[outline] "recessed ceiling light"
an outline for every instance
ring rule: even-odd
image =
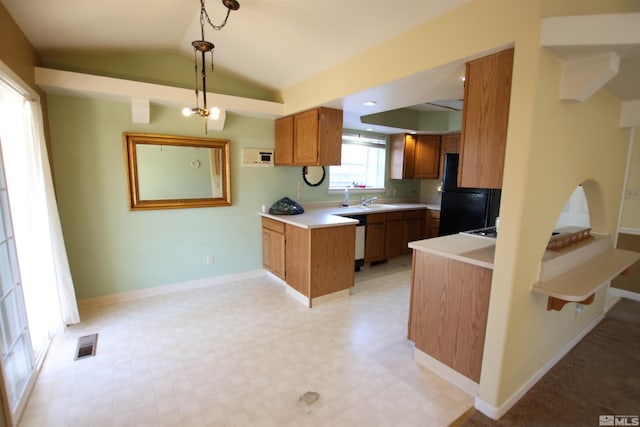
[[[367,101],[363,103],[363,105],[368,106],[374,106],[378,104],[374,101]]]

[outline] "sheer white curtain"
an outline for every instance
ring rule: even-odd
[[[12,111],[0,119],[0,131],[9,199],[15,234],[19,268],[22,279],[30,334],[37,363],[42,360],[52,334],[61,330],[66,325],[79,322],[79,316],[55,198],[44,135],[41,108],[39,103],[22,96],[21,102],[3,106],[3,112]],[[4,84],[4,90],[11,90],[10,86]]]
[[[33,150],[31,154],[33,159],[35,168],[42,171],[41,181],[43,201],[46,210],[41,218],[42,222],[48,225],[45,239],[50,242],[54,271],[55,289],[58,298],[60,315],[63,325],[72,325],[80,321],[75,292],[68,262],[54,190],[52,177],[47,149],[44,137],[42,111],[40,104],[34,101],[25,101],[26,107],[26,122],[30,139],[33,143]]]

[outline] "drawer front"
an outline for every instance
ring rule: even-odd
[[[366,216],[367,224],[376,223],[384,223],[385,221],[385,214],[383,213],[379,213],[377,214],[369,214]]]
[[[385,214],[386,216],[386,221],[401,221],[403,218],[403,212],[401,211],[397,211],[399,212],[389,212]]]
[[[262,220],[262,224],[263,228],[267,229],[284,234],[285,230],[285,224],[282,222],[278,221],[268,218],[263,217]]]
[[[438,219],[440,218],[440,210],[429,210],[429,215],[431,218]]]
[[[422,216],[424,211],[420,210],[411,210],[409,211],[404,211],[404,219],[420,219]]]

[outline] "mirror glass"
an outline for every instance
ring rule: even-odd
[[[129,207],[133,210],[226,206],[230,205],[229,140],[129,133],[125,133],[124,137],[128,179],[129,197]]]
[[[325,177],[325,170],[324,166],[304,166],[302,171],[303,179],[307,185],[312,186],[316,186],[320,185],[323,181]]]

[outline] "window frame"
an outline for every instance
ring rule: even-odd
[[[389,140],[387,135],[368,135],[353,133],[348,133],[344,132],[342,136],[341,150],[343,144],[356,145],[362,145],[371,147],[377,149],[384,150],[384,160],[382,163],[384,170],[383,172],[382,187],[373,187],[357,188],[352,186],[344,187],[331,187],[331,168],[337,166],[329,166],[329,174],[328,193],[342,193],[347,188],[349,192],[358,193],[385,193],[387,190],[387,182],[388,156],[388,144]]]

